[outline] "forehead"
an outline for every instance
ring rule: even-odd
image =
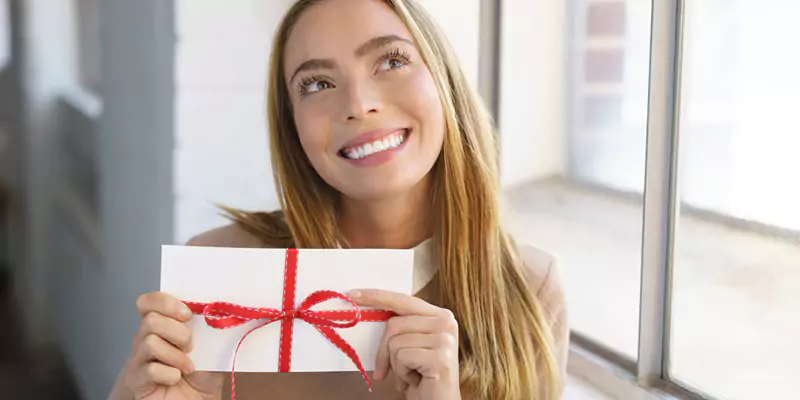
[[[328,0],[312,6],[303,13],[294,26],[285,46],[284,65],[287,72],[308,59],[317,58],[341,59],[345,57],[354,57],[353,53],[361,44],[375,37],[393,34],[413,41],[410,33],[398,15],[383,0]]]

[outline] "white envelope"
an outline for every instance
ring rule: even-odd
[[[263,249],[184,246],[162,246],[161,290],[182,300],[206,303],[222,301],[253,307],[281,308],[286,249]],[[299,305],[306,296],[317,290],[331,290],[343,293],[355,288],[376,288],[408,294],[412,294],[413,250],[333,249],[301,249],[298,256],[295,306]],[[202,315],[195,315],[189,323],[193,333],[193,349],[189,355],[198,371],[230,371],[237,342],[246,332],[264,321],[253,321],[231,329],[217,329],[207,326]],[[295,319],[291,356],[291,372],[332,371],[356,371],[356,367],[349,358],[333,345],[312,326],[301,320]],[[280,320],[250,333],[241,345],[236,361],[236,372],[278,372]],[[378,345],[385,326],[385,322],[361,322],[353,328],[335,329],[357,352],[365,369],[373,370]],[[353,309],[348,303],[337,299],[314,306],[313,310]]]

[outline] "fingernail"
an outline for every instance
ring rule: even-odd
[[[348,292],[348,296],[352,298],[357,298],[361,296],[361,292],[358,290],[352,290]]]
[[[181,316],[185,319],[187,319],[191,318],[192,314],[191,310],[188,307],[184,307],[181,312]]]
[[[192,373],[195,372],[195,367],[192,362],[191,362],[187,368],[187,372],[186,370],[187,375]]]

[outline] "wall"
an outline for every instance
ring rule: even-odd
[[[175,143],[175,241],[184,242],[193,235],[224,223],[213,204],[217,203],[248,209],[265,210],[278,208],[271,171],[267,140],[265,96],[265,79],[273,32],[280,18],[291,2],[287,0],[274,1],[248,0],[225,2],[213,0],[177,0],[176,5],[176,27],[179,40],[176,50]]]
[[[102,183],[100,193],[104,270],[97,272],[103,302],[91,301],[88,305],[101,317],[97,326],[102,336],[98,344],[81,350],[96,355],[95,361],[82,364],[83,386],[90,399],[104,399],[129,352],[132,334],[138,329],[139,319],[133,306],[138,295],[159,288],[160,246],[172,242],[174,213],[172,163],[173,155],[174,91],[173,68],[175,36],[174,31],[174,3],[161,0],[139,0],[135,2],[125,1],[105,1],[100,6],[101,29],[101,71],[104,108],[99,131],[100,166]]]
[[[10,8],[10,4],[8,0],[0,0],[0,69],[2,69],[10,62],[11,56],[11,31]]]
[[[75,82],[75,63],[73,43],[71,39],[74,32],[70,2],[53,2],[49,0],[29,0],[22,6],[23,34],[22,85],[25,91],[23,108],[25,129],[23,137],[25,182],[23,199],[26,225],[21,268],[15,274],[15,292],[25,318],[24,330],[33,345],[45,344],[53,341],[49,312],[51,287],[52,225],[52,160],[56,118],[55,109],[59,92]]]
[[[19,62],[12,59],[12,29],[20,29],[11,25],[10,13],[12,4],[7,0],[0,0],[0,190],[14,190],[18,183],[17,175],[19,171],[19,132],[20,97],[19,90],[18,73]]]
[[[501,23],[500,117],[501,184],[505,187],[515,186],[529,181],[565,173],[567,167],[566,102],[567,67],[566,60],[566,2],[545,0],[507,0],[502,3]]]
[[[179,39],[176,51],[175,146],[175,242],[184,242],[193,235],[226,222],[213,205],[217,203],[248,209],[265,210],[278,208],[268,154],[265,102],[265,80],[273,33],[281,17],[293,1],[240,0],[225,3],[215,0],[177,0],[176,5],[176,27]],[[470,80],[477,85],[480,0],[423,0],[422,3],[437,20],[453,45]]]
[[[52,217],[49,226],[53,236],[48,275],[53,277],[51,317],[55,324],[55,331],[83,397],[90,400],[106,398],[131,348],[131,339],[140,324],[134,305],[137,295],[159,289],[160,245],[173,242],[173,191],[172,168],[173,146],[173,98],[174,16],[171,2],[159,0],[105,1],[100,4],[101,36],[100,63],[103,80],[99,87],[102,102],[78,88],[78,74],[73,69],[72,84],[59,90],[59,128],[53,132],[56,140],[67,134],[71,145],[78,141],[93,154],[98,181],[96,186],[55,186]],[[67,161],[71,153],[66,146],[54,148],[59,168],[58,183],[63,184],[61,162]],[[58,15],[49,3],[48,12]],[[97,198],[84,196],[87,190]]]

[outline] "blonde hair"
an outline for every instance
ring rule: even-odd
[[[553,340],[543,309],[526,281],[522,262],[511,237],[501,226],[496,142],[490,116],[475,93],[471,89],[450,46],[427,13],[414,0],[384,0],[406,24],[437,85],[444,111],[445,133],[443,148],[434,168],[435,234],[439,260],[438,284],[441,306],[454,312],[460,327],[459,346],[461,390],[464,398],[531,399],[551,399],[558,397],[559,379],[553,349]],[[268,111],[272,166],[282,212],[254,213],[225,209],[236,222],[271,246],[310,248],[332,248],[346,241],[338,229],[337,212],[338,193],[316,173],[301,147],[293,118],[288,90],[284,76],[283,53],[291,30],[304,11],[323,0],[299,0],[290,9],[276,32],[268,82]]]

